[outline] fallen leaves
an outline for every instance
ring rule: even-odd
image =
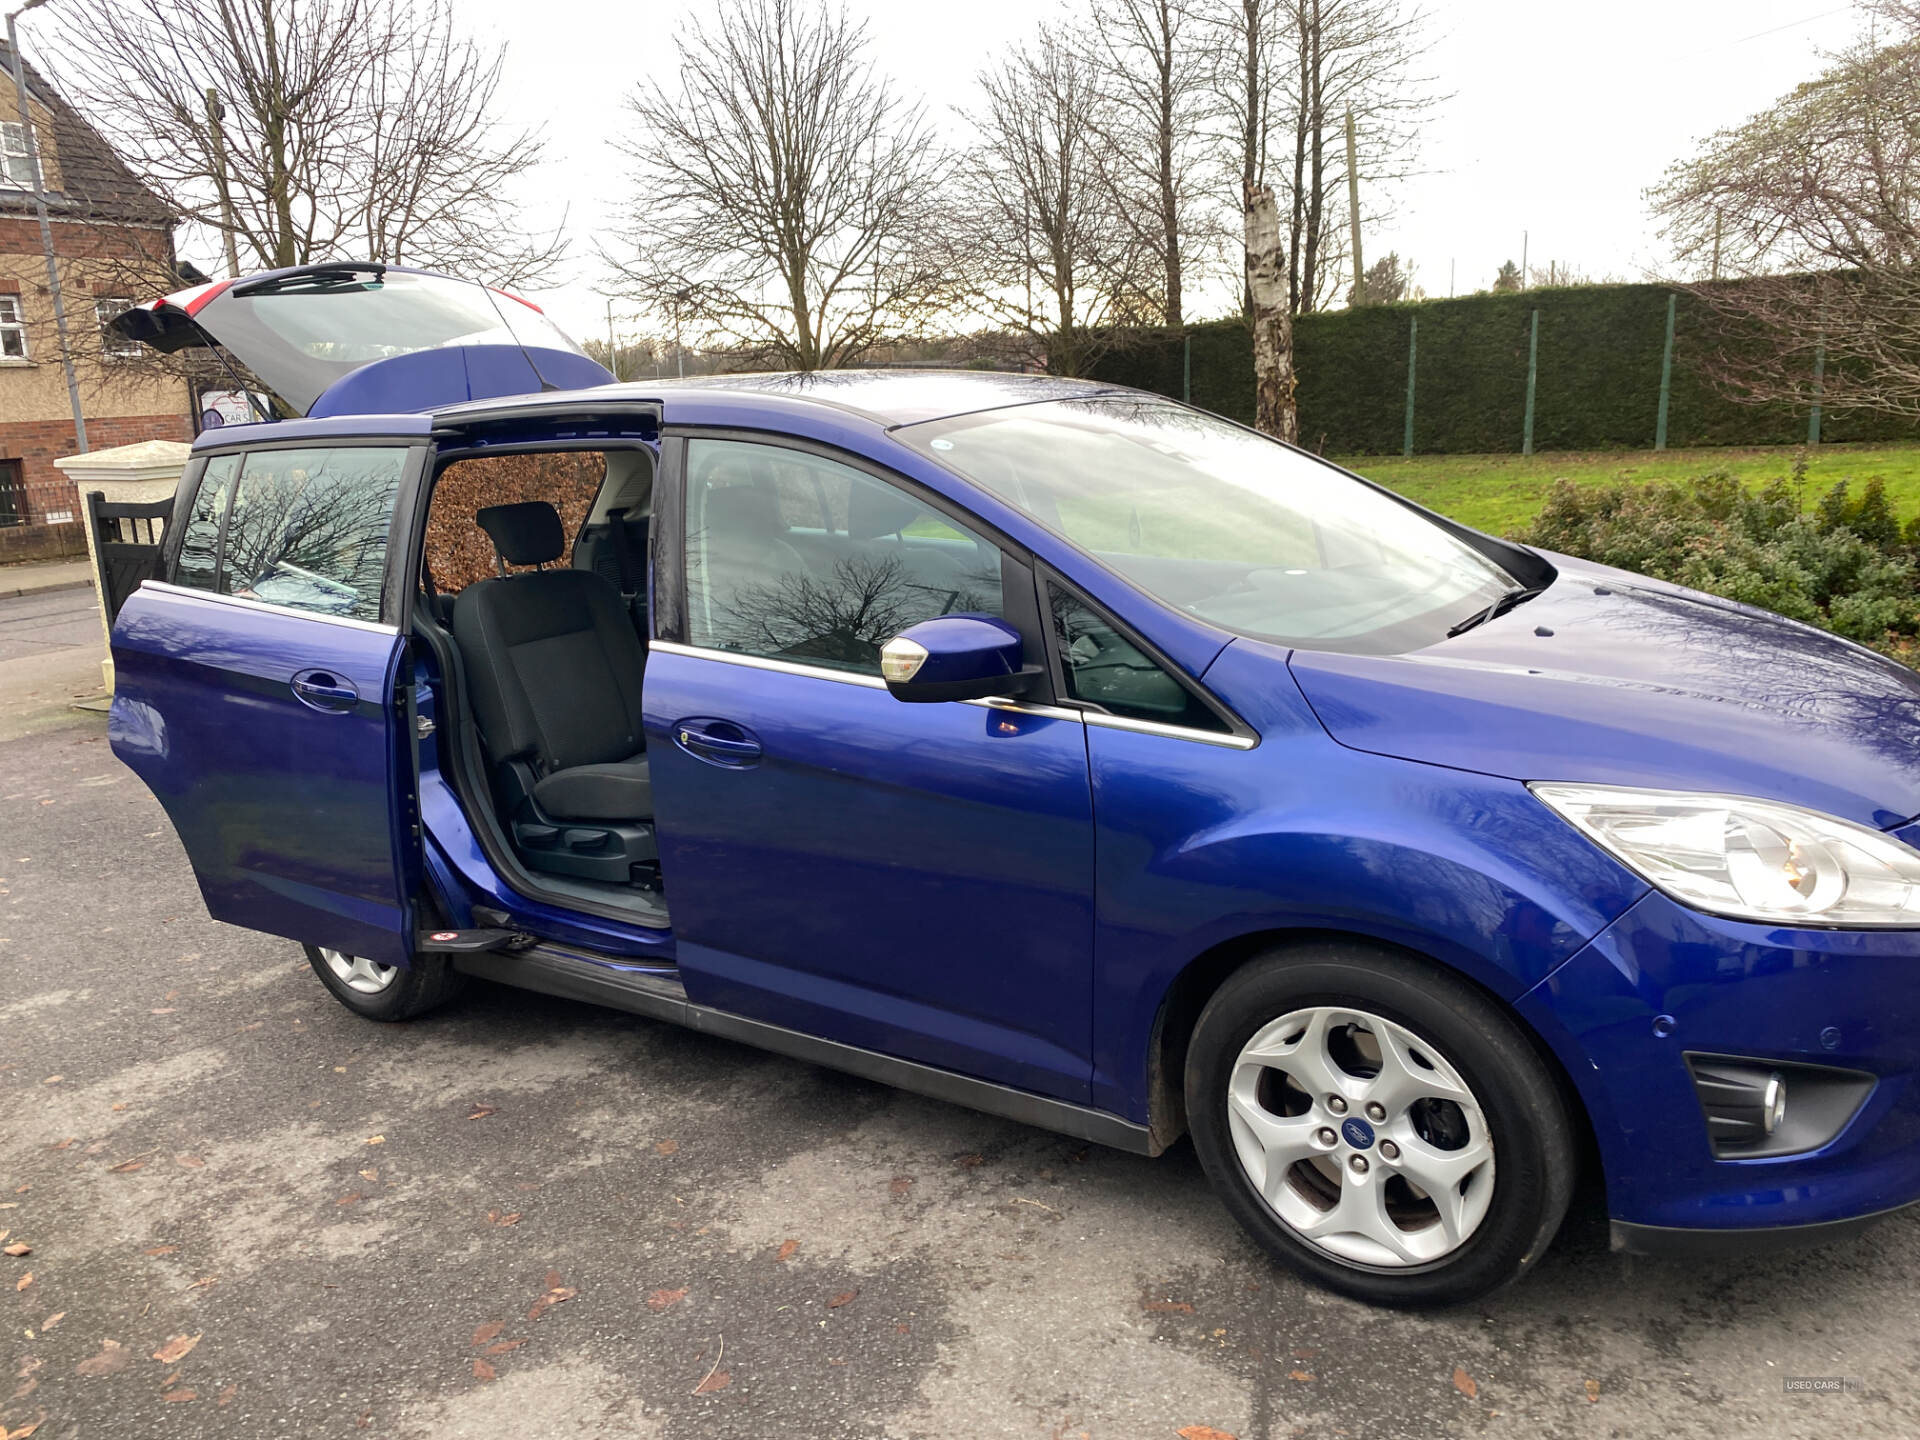
[[[646,1297],[645,1304],[653,1313],[662,1313],[685,1298],[689,1292],[687,1288],[668,1289],[664,1288],[656,1290]]]
[[[1595,1379],[1588,1379],[1583,1383],[1589,1403],[1597,1403],[1601,1390],[1600,1382]]]
[[[1176,1433],[1180,1440],[1235,1440],[1235,1435],[1210,1426],[1195,1425],[1181,1428]]]
[[[335,1200],[336,1207],[344,1207],[353,1205],[365,1198],[361,1192],[352,1192]]]
[[[189,1402],[197,1400],[197,1393],[190,1389],[175,1389],[163,1392],[161,1400],[172,1403]]]
[[[726,1387],[731,1381],[730,1373],[723,1371],[719,1368],[724,1356],[725,1343],[723,1333],[719,1338],[719,1346],[714,1363],[707,1373],[691,1393],[696,1396],[714,1393]]]
[[[783,1241],[778,1248],[775,1258],[777,1262],[783,1263],[789,1261],[799,1248],[799,1241],[790,1238]]]
[[[496,1226],[507,1227],[517,1224],[523,1217],[523,1212],[510,1212],[504,1214],[497,1209],[489,1209],[486,1215],[488,1222]]]
[[[152,1355],[152,1359],[168,1364],[175,1363],[182,1359],[196,1347],[202,1337],[203,1332],[192,1336],[178,1335],[174,1336]]]
[[[476,1347],[483,1346],[498,1337],[503,1331],[505,1327],[504,1322],[494,1321],[479,1326],[473,1333],[472,1344]]]
[[[154,1257],[175,1253],[179,1247],[168,1244],[154,1246],[143,1250],[143,1256]]]
[[[144,1168],[145,1160],[131,1160],[109,1167],[109,1173],[129,1173]]]
[[[498,1113],[496,1107],[484,1104],[476,1104],[471,1114],[467,1116],[467,1120],[479,1120]]]
[[[44,1412],[42,1418],[16,1429],[6,1429],[0,1424],[0,1440],[28,1440],[41,1426],[44,1422]]]
[[[370,1183],[378,1183],[378,1170],[369,1168],[368,1169],[363,1169],[358,1172],[359,1176]]]
[[[850,1303],[856,1298],[859,1292],[855,1289],[838,1293],[831,1297],[827,1302],[827,1307],[831,1309],[841,1308]]]
[[[376,1146],[385,1144],[385,1137],[383,1133],[366,1138],[365,1144],[369,1146]]]
[[[237,1393],[237,1384],[230,1384],[222,1388],[216,1397],[216,1406],[224,1407],[232,1402]]]
[[[31,1253],[31,1247],[23,1242],[14,1242],[6,1245],[0,1252],[12,1257],[22,1257]]]
[[[475,1357],[472,1363],[472,1373],[475,1378],[482,1381],[493,1381],[497,1376],[496,1368],[482,1358]]]
[[[131,1360],[131,1353],[117,1341],[110,1339],[103,1339],[101,1351],[76,1366],[76,1374],[94,1376],[116,1373],[127,1368]]]
[[[1298,1369],[1288,1371],[1288,1378],[1296,1382],[1309,1383],[1315,1379],[1314,1375],[1310,1372]]]
[[[672,1139],[665,1139],[655,1143],[653,1148],[660,1156],[673,1156],[679,1148],[677,1141]]]
[[[20,1278],[15,1287],[17,1292],[26,1290],[33,1283],[34,1277],[33,1272],[28,1272]]]
[[[895,1200],[903,1199],[909,1194],[914,1183],[914,1178],[909,1176],[896,1176],[889,1183],[890,1193]]]
[[[1455,1388],[1468,1399],[1477,1399],[1478,1388],[1477,1383],[1463,1368],[1456,1367],[1452,1376],[1452,1382]]]
[[[58,1327],[64,1319],[68,1312],[60,1311],[49,1316],[41,1322],[40,1329],[43,1333]]]
[[[175,1156],[176,1163],[185,1168],[203,1168],[206,1162],[202,1157],[189,1154],[181,1154]]]
[[[43,1079],[41,1083],[45,1085],[54,1085],[60,1083],[64,1080],[64,1075],[56,1074]]]
[[[1142,1301],[1142,1309],[1149,1312],[1192,1314],[1195,1308],[1192,1303],[1168,1299],[1159,1299],[1147,1298]]]
[[[546,1290],[534,1303],[527,1315],[528,1321],[536,1321],[550,1309],[577,1296],[578,1288],[566,1286],[558,1270],[548,1270],[545,1279]]]

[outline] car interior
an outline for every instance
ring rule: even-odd
[[[440,472],[430,504],[415,631],[433,652],[455,724],[442,743],[443,763],[482,834],[507,847],[518,867],[567,900],[594,899],[665,916],[640,700],[649,628],[645,576],[653,477],[652,453],[638,449],[457,459]]]

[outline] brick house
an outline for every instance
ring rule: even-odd
[[[141,185],[101,137],[28,65],[24,73],[45,178],[54,243],[89,443],[92,450],[152,439],[187,440],[192,438],[190,387],[103,332],[101,323],[129,301],[176,287],[172,216],[165,205]],[[77,494],[51,462],[77,449],[32,192],[33,174],[11,76],[12,56],[0,39],[0,560],[53,553],[83,553]]]

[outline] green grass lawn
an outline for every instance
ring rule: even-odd
[[[1335,457],[1339,463],[1422,504],[1487,532],[1506,535],[1527,523],[1539,509],[1552,482],[1565,477],[1587,486],[1617,479],[1640,481],[1684,479],[1723,470],[1756,488],[1789,473],[1798,450],[1792,447],[1580,453],[1420,456],[1410,459],[1377,456]],[[1807,488],[1810,501],[1843,477],[1860,483],[1881,476],[1896,512],[1904,520],[1920,515],[1920,444],[1824,445],[1811,452]]]

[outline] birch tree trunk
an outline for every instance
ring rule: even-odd
[[[1298,428],[1288,275],[1277,204],[1272,187],[1249,187],[1246,193],[1244,242],[1246,273],[1251,295],[1256,428],[1287,442],[1297,442]]]

